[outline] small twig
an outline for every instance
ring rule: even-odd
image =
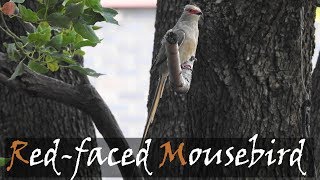
[[[7,25],[4,19],[3,14],[4,13],[0,13],[0,18],[2,22],[5,26],[5,28],[3,28],[0,24],[0,29],[6,33],[6,34],[12,38],[15,44],[18,48],[24,55],[30,59],[32,59],[32,57],[30,57],[28,53],[27,53],[23,47],[20,47],[16,40],[20,40],[18,41],[22,40],[11,31],[10,30]]]
[[[14,39],[16,38],[5,29],[0,25],[0,29],[3,31],[9,36]]]
[[[5,82],[10,78],[5,75],[1,73],[0,74],[0,82]]]
[[[13,33],[7,25],[2,12],[1,14],[0,12],[0,16],[1,20],[5,27],[9,34],[10,33],[15,39],[22,40],[14,33]]]

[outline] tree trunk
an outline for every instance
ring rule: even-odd
[[[4,85],[0,83],[0,127],[1,147],[0,145],[1,156],[11,157],[11,152],[8,151],[4,152],[5,147],[9,145],[6,143],[6,139],[25,138],[49,138],[45,140],[54,147],[53,140],[52,138],[68,138],[63,140],[63,147],[59,147],[59,151],[68,151],[74,160],[60,164],[56,168],[62,172],[62,177],[66,177],[70,178],[75,168],[77,153],[74,149],[77,146],[81,146],[75,140],[69,138],[79,138],[80,141],[87,137],[92,137],[92,142],[87,142],[85,147],[90,148],[97,147],[95,132],[91,117],[77,109],[54,101],[42,98],[36,97],[21,91],[13,91]],[[60,72],[49,75],[65,82],[75,85],[82,84],[88,81],[87,78],[73,71],[67,70],[61,70]],[[80,166],[76,177],[86,177],[86,179],[101,179],[101,173],[99,163],[93,163],[90,167]],[[14,30],[14,32],[21,35],[26,33],[20,23],[14,19],[7,18],[8,26]],[[28,169],[28,172],[23,172],[30,177],[37,177],[40,172],[38,169]],[[12,41],[4,32],[0,31],[1,43]],[[35,1],[26,1],[26,7],[35,8]],[[52,169],[53,168],[47,167],[48,173],[52,174]],[[14,166],[11,171],[13,171],[13,175],[15,176],[14,172],[16,167]],[[4,52],[4,48],[1,44],[1,52]],[[1,4],[4,4],[5,0],[1,0]],[[4,172],[4,167],[0,169]],[[41,172],[43,176],[46,173]],[[5,173],[1,172],[1,176]]]
[[[161,138],[167,137],[200,138],[247,138],[257,134],[261,137],[277,137],[281,138],[292,137],[304,137],[309,136],[308,131],[309,122],[303,122],[301,109],[304,102],[308,99],[307,94],[310,88],[311,59],[314,47],[314,30],[315,0],[307,1],[273,0],[269,1],[241,0],[224,0],[220,1],[202,0],[194,1],[202,9],[204,16],[199,28],[200,34],[196,58],[198,59],[194,66],[194,72],[190,91],[185,95],[178,95],[167,85],[159,105],[154,121],[147,136]],[[172,0],[170,1],[158,0],[153,58],[154,61],[160,47],[161,39],[167,30],[173,27],[180,15],[183,8],[189,1]],[[154,93],[157,80],[157,73],[151,75],[148,107],[150,107]],[[304,31],[300,30],[302,24]],[[159,147],[150,147],[156,149]]]

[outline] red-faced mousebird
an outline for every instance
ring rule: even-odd
[[[177,37],[179,49],[180,63],[181,65],[190,59],[190,58],[195,56],[198,42],[199,31],[198,28],[198,22],[202,13],[201,9],[194,5],[186,5],[182,14],[176,24],[172,29],[168,30],[161,43],[161,47],[151,68],[151,73],[157,70],[159,73],[159,78],[157,87],[155,93],[151,108],[149,112],[145,130],[143,135],[142,144],[144,143],[145,137],[148,131],[150,126],[153,122],[156,111],[165,86],[168,75],[168,71],[167,58],[165,44],[166,38],[169,33],[175,33]]]

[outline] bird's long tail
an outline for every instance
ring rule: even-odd
[[[163,75],[161,75],[160,79],[159,79],[155,94],[155,96],[153,100],[151,108],[148,115],[147,122],[144,132],[142,140],[141,139],[140,149],[142,148],[144,143],[145,139],[146,136],[150,126],[153,122],[156,111],[159,103],[160,99],[162,96],[166,82],[167,78],[167,76]]]

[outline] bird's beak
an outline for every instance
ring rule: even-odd
[[[202,12],[198,12],[197,15],[201,15],[200,16],[204,14]]]

